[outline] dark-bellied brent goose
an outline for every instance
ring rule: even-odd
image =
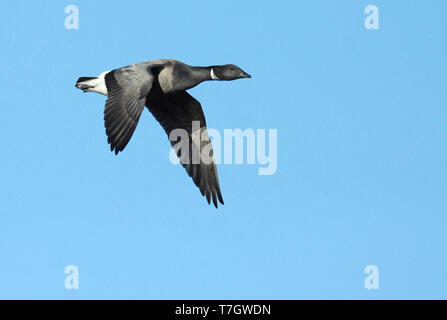
[[[211,161],[204,161],[200,154],[200,160],[194,161],[192,149],[204,150],[211,142],[207,132],[205,119],[201,104],[186,91],[207,80],[232,80],[252,77],[234,64],[203,67],[190,66],[179,61],[170,59],[162,59],[138,63],[102,73],[97,77],[80,77],[75,86],[85,92],[94,92],[107,96],[104,113],[104,119],[106,132],[111,149],[116,154],[123,150],[129,141],[136,127],[145,105],[163,128],[169,137],[170,133],[175,129],[185,129],[189,136],[189,143],[188,147],[191,152],[185,152],[188,156],[182,157],[176,148],[177,154],[181,158],[181,163],[209,204],[211,197],[216,208],[218,204],[217,200],[224,203],[220,189],[216,167],[211,144],[208,148]],[[193,121],[200,125],[199,146],[195,146],[197,139],[193,139]],[[171,141],[171,146],[175,145],[178,141]]]

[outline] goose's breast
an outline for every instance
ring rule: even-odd
[[[166,67],[160,72],[159,76],[159,80],[160,86],[164,93],[173,93],[189,89],[196,85],[199,81],[195,80],[191,72],[190,67],[182,63],[177,62],[177,63],[170,65]]]
[[[175,88],[175,84],[174,77],[175,79],[174,73],[174,69],[172,66],[168,66],[164,68],[163,68],[159,74],[158,76],[158,80],[161,88],[164,94],[172,93],[176,91]]]

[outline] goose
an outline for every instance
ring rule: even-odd
[[[212,197],[213,204],[217,208],[219,203],[224,204],[220,188],[211,142],[207,132],[205,118],[200,102],[186,91],[205,81],[226,81],[252,77],[237,66],[232,64],[209,66],[191,66],[174,59],[160,59],[142,62],[103,72],[98,77],[80,77],[77,81],[75,86],[85,92],[93,92],[107,96],[104,113],[104,122],[110,150],[117,155],[126,147],[134,132],[145,105],[161,125],[168,136],[176,129],[184,129],[188,134],[189,140],[188,150],[195,148],[202,150],[208,146],[210,161],[205,161],[200,155],[200,160],[193,162],[193,152],[186,152],[182,155],[176,150],[182,165],[209,204]],[[195,139],[194,120],[199,126],[200,140]],[[173,148],[177,142],[170,139]]]

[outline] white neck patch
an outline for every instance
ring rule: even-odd
[[[215,74],[213,70],[213,68],[211,68],[210,75],[211,75],[211,79],[214,80],[220,80]]]

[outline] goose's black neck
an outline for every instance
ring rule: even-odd
[[[191,68],[192,75],[194,79],[199,81],[198,83],[209,80],[213,80],[211,76],[211,72],[212,66],[203,67],[197,66]]]
[[[211,71],[213,66],[206,67],[194,66],[190,66],[183,64],[179,64],[174,67],[173,74],[173,78],[172,82],[173,86],[172,91],[183,90],[187,90],[196,86],[201,83],[205,81],[212,80]]]

